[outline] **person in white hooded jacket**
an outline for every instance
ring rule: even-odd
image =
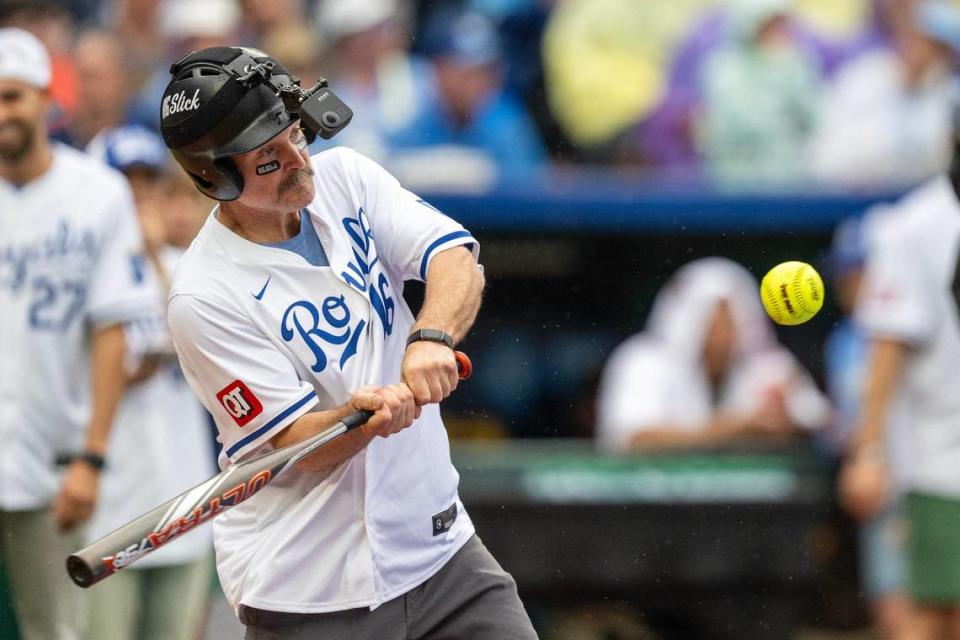
[[[658,294],[645,331],[629,338],[612,353],[604,369],[598,399],[597,435],[601,448],[618,452],[672,448],[710,447],[745,438],[768,437],[783,438],[800,430],[816,428],[826,421],[829,411],[827,402],[801,365],[778,343],[760,304],[757,281],[746,269],[725,258],[713,257],[694,261],[681,268]]]

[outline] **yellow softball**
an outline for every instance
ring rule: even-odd
[[[814,316],[821,308],[824,300],[824,288],[822,280],[817,271],[809,264],[797,261],[788,261],[773,267],[764,277],[761,283],[760,291],[763,307],[774,322],[783,325],[796,325],[804,323]]]

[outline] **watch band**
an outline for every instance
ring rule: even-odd
[[[408,346],[414,342],[421,341],[429,341],[442,343],[454,350],[454,341],[452,336],[442,330],[425,328],[413,332],[408,337],[405,344]]]
[[[75,460],[79,460],[84,462],[96,470],[99,471],[103,469],[105,465],[105,460],[103,456],[99,454],[91,452],[84,452],[76,456]]]
[[[76,454],[61,455],[56,458],[56,464],[59,466],[65,466],[77,461],[82,461],[98,471],[102,470],[106,464],[103,456],[94,452],[87,451]]]

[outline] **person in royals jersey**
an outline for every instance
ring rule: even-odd
[[[144,277],[142,241],[129,188],[120,174],[75,150],[49,143],[45,120],[50,108],[50,60],[41,42],[25,30],[0,28],[0,310],[0,557],[9,577],[20,630],[23,640],[78,640],[83,630],[84,613],[79,592],[66,575],[62,559],[82,545],[84,524],[95,507],[111,423],[124,385],[122,365],[125,348],[122,324],[146,316],[157,293]]]
[[[913,604],[901,638],[928,640],[956,637],[960,634],[960,451],[960,396],[955,389],[960,371],[960,171],[960,138],[955,130],[951,171],[925,182],[873,217],[863,283],[854,314],[869,338],[867,375],[863,387],[863,400],[840,479],[840,495],[849,512],[863,521],[880,515],[895,489],[905,492],[902,502],[907,520],[907,589]],[[901,455],[909,462],[903,470],[891,467]],[[897,443],[902,451],[890,450]]]
[[[478,243],[467,230],[403,187],[372,160],[343,147],[309,156],[302,122],[277,95],[280,88],[295,82],[277,61],[255,49],[220,47],[195,52],[176,62],[161,105],[162,131],[167,146],[201,191],[219,202],[173,274],[168,307],[169,327],[186,379],[215,419],[222,445],[222,467],[309,437],[359,409],[375,412],[367,423],[314,452],[286,475],[214,521],[214,540],[221,583],[251,638],[404,639],[408,638],[527,639],[536,637],[512,580],[480,542],[457,494],[458,477],[437,405],[458,386],[453,345],[466,335],[478,311],[484,279],[477,261]],[[401,296],[405,280],[426,281],[425,302],[416,318]]]

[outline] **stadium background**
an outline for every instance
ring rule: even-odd
[[[802,259],[824,267],[833,229],[841,220],[894,197],[919,178],[905,167],[902,175],[861,175],[834,182],[803,166],[768,175],[761,166],[731,173],[688,132],[652,152],[644,146],[672,93],[672,75],[691,34],[710,33],[720,42],[730,34],[717,20],[730,8],[709,0],[424,0],[396,4],[411,53],[431,59],[467,46],[444,31],[464,8],[486,17],[499,35],[498,62],[504,85],[530,117],[542,155],[500,162],[496,118],[480,138],[465,142],[493,163],[493,173],[466,161],[433,185],[417,164],[396,166],[430,203],[461,221],[479,237],[489,285],[480,319],[463,348],[472,355],[478,372],[445,408],[463,481],[463,495],[483,538],[511,572],[544,638],[859,637],[866,625],[851,526],[834,505],[832,463],[807,441],[772,450],[758,445],[730,451],[611,459],[595,453],[592,443],[594,392],[604,359],[623,338],[641,329],[655,292],[678,267],[695,258],[719,254],[737,260],[757,276],[783,259]],[[325,70],[336,53],[323,50],[334,38],[320,23],[324,2],[277,1],[269,11],[250,1],[186,0],[0,0],[4,18],[37,30],[51,48],[60,80],[55,93],[61,107],[53,135],[82,147],[91,128],[82,115],[84,88],[73,43],[89,27],[124,40],[139,22],[128,15],[155,12],[159,21],[156,68],[168,65],[176,48],[199,37],[262,46],[290,65]],[[888,47],[875,13],[887,5],[909,7],[910,1],[804,0],[776,8],[831,52],[812,64],[822,94],[846,64],[871,47]],[[828,294],[828,306],[811,324],[777,331],[781,339],[822,384],[824,337],[839,315]],[[207,638],[236,637],[213,585]],[[133,78],[120,122],[93,123],[110,127],[136,117],[136,100],[146,95],[146,78]],[[0,583],[0,638],[16,639],[15,624]],[[354,15],[376,14],[391,2],[364,0],[350,5]],[[397,143],[397,153],[415,145]]]

